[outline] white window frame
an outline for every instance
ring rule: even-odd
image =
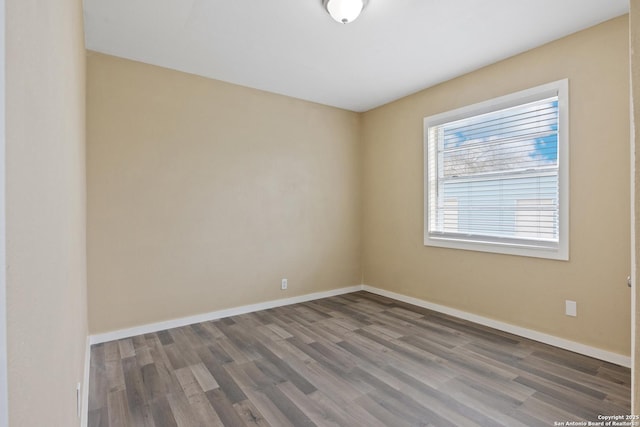
[[[6,255],[6,183],[6,138],[5,115],[6,110],[5,103],[5,79],[6,53],[5,49],[6,13],[6,0],[0,0],[0,427],[9,427],[8,364],[7,335],[7,312]]]
[[[569,91],[568,78],[457,109],[424,118],[424,246],[467,250],[550,259],[569,261]],[[429,143],[428,139],[430,127],[540,100],[554,96],[558,96],[558,183],[559,187],[558,214],[559,241],[557,246],[553,247],[524,240],[520,242],[497,238],[483,239],[476,237],[463,237],[444,234],[429,234],[429,208],[430,192],[435,190],[429,179]]]

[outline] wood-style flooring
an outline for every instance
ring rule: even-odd
[[[92,346],[91,353],[89,427],[250,426],[438,426],[553,426],[555,422],[598,421],[598,415],[621,415],[630,413],[630,370],[621,367],[372,294],[360,292],[207,322]]]

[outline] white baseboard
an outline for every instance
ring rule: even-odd
[[[90,358],[91,352],[90,345],[90,337],[87,337],[85,350],[84,375],[82,386],[81,414],[81,427],[88,427],[88,414],[89,392],[90,366]]]
[[[366,285],[362,285],[362,290],[421,307],[496,329],[533,340],[612,363],[618,365],[626,367],[631,367],[631,357],[622,355],[544,333],[510,324],[449,307],[429,302],[424,300],[373,287]]]
[[[533,330],[478,315],[405,295],[366,285],[359,285],[332,290],[308,294],[289,298],[270,301],[227,309],[176,319],[93,335],[89,336],[89,345],[97,344],[106,342],[188,325],[263,310],[350,293],[362,290],[421,307],[486,326],[526,338],[626,367],[631,367],[631,358],[626,356]],[[89,387],[85,386],[86,393]],[[86,380],[88,384],[88,373]]]
[[[350,293],[362,290],[361,284],[355,286],[341,288],[333,290],[314,293],[288,298],[275,300],[215,311],[207,313],[165,321],[124,329],[93,335],[89,336],[91,345],[135,336],[193,324],[238,315],[304,302]]]

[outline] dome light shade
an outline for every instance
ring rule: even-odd
[[[364,7],[367,0],[324,0],[324,5],[328,12],[335,21],[345,24],[353,21],[358,18]]]

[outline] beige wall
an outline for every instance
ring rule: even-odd
[[[624,16],[421,92],[363,114],[363,149],[364,197],[363,253],[364,283],[625,355],[630,353],[630,292],[625,282],[630,270],[629,242],[630,225],[628,20]],[[566,262],[429,247],[423,246],[423,117],[567,77],[570,88],[570,175],[571,193],[570,261]],[[565,299],[577,300],[578,317],[564,316]]]
[[[633,293],[635,297],[635,314],[633,320],[635,324],[635,338],[633,351],[634,355],[632,368],[633,380],[632,413],[637,413],[640,406],[640,395],[639,390],[640,382],[640,293],[637,288],[640,284],[640,278],[637,267],[640,263],[640,156],[636,153],[640,140],[640,0],[630,0],[629,26],[630,32],[630,48],[629,53],[630,57],[631,83],[632,87],[631,98],[632,102],[631,127],[632,131],[631,135],[634,158],[634,193],[633,198],[635,209],[633,221],[635,225],[635,264],[636,274]]]
[[[88,59],[87,127],[89,312],[91,333],[98,333],[243,305],[360,284],[360,181],[359,118],[357,114],[92,52]],[[289,291],[280,291],[280,283],[285,276],[289,281]]]
[[[86,293],[86,222],[84,121],[85,101],[85,58],[81,2],[77,0],[46,2],[34,0],[6,0],[6,186],[8,361],[10,426],[15,427],[56,426],[72,426],[81,424],[76,415],[76,382],[82,382],[87,332]]]

